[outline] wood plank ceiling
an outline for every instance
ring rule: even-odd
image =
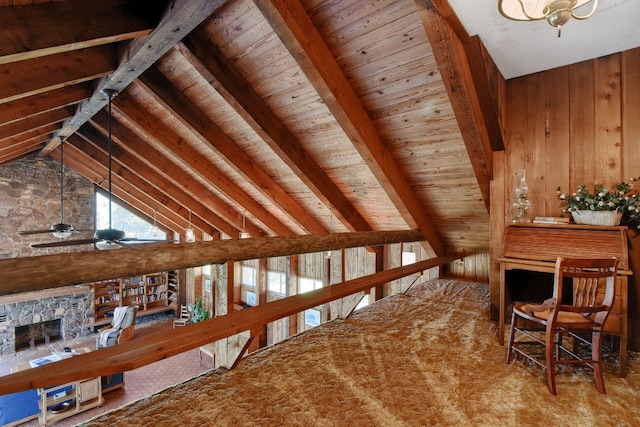
[[[172,1],[94,0],[36,1],[0,0],[0,76],[0,164],[36,152],[60,159],[59,141],[65,141],[64,163],[107,189],[107,100],[100,90],[107,87],[120,93],[113,101],[113,194],[147,217],[183,235],[190,215],[195,229],[216,237],[221,232],[236,239],[243,228],[254,237],[269,235],[285,236],[353,231],[418,229],[428,238],[425,247],[432,256],[454,251],[487,249],[489,240],[488,189],[491,176],[491,151],[501,146],[495,103],[491,103],[481,45],[466,36],[446,1],[406,0],[272,0],[178,0]]]

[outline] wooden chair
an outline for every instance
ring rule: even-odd
[[[541,305],[529,304],[516,304],[513,309],[507,355],[507,363],[511,362],[512,351],[521,354],[546,370],[549,391],[556,395],[555,368],[556,364],[586,364],[593,369],[596,387],[599,392],[606,393],[602,374],[601,359],[601,343],[603,327],[609,313],[614,298],[617,262],[617,258],[599,259],[583,259],[558,257],[555,265],[553,298],[546,301]],[[563,303],[563,282],[565,278],[572,279],[573,287],[572,303]],[[580,355],[579,347],[581,343],[591,347],[590,357]],[[574,341],[571,349],[562,342],[565,336]],[[544,357],[533,350],[544,348]]]
[[[179,327],[183,327],[189,324],[190,322],[191,316],[186,305],[181,305],[180,314],[180,316],[173,321],[173,328]]]

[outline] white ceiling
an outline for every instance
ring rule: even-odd
[[[498,10],[498,0],[448,0],[470,35],[478,35],[488,50],[504,77],[508,79],[619,52],[640,46],[640,0],[600,0],[595,14],[587,20],[571,20],[562,28],[562,36],[558,39],[556,29],[548,24],[545,20],[530,22],[511,21],[503,17]],[[581,14],[585,14],[591,9],[589,5],[580,9]]]

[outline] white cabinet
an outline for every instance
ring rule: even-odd
[[[103,402],[101,386],[101,377],[91,379],[73,382],[48,388],[38,390],[40,397],[39,402],[40,410],[39,421],[41,425],[46,425],[71,416],[102,404]]]

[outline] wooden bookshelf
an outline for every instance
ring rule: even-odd
[[[171,310],[177,310],[178,305],[177,301],[179,288],[178,281],[178,275],[176,271],[171,271],[148,274],[139,276],[101,281],[88,284],[94,289],[94,325],[101,325],[110,323],[116,306],[138,306],[137,316],[143,316]]]

